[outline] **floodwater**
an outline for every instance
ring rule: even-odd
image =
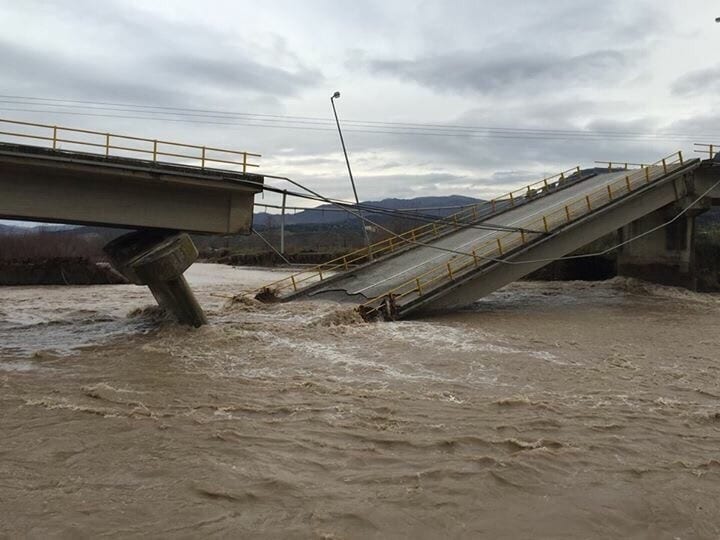
[[[599,283],[517,283],[457,314],[394,323],[361,323],[348,307],[321,301],[271,305],[228,301],[229,296],[283,276],[278,272],[196,264],[189,277],[212,322],[202,329],[181,328],[162,318],[145,289],[133,286],[0,288],[0,538],[8,538],[612,538],[717,538],[720,534],[720,364],[718,360],[720,297],[620,279]]]

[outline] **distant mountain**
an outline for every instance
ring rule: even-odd
[[[426,208],[437,208],[433,210],[418,210],[417,213],[438,217],[443,217],[459,211],[459,206],[468,206],[482,201],[482,200],[464,196],[452,195],[453,196],[429,197],[421,197],[409,199],[390,198],[377,201],[365,201],[360,203],[367,207],[375,207],[390,210],[396,210]],[[349,212],[342,211],[337,206],[326,204],[315,208],[294,213],[287,213],[285,219],[286,225],[335,224],[351,221],[355,219]],[[262,212],[254,214],[254,224],[262,227],[278,223],[280,218],[279,214],[273,214]],[[394,217],[386,214],[369,211],[363,213],[368,217],[372,216],[376,218],[382,216],[386,219]]]

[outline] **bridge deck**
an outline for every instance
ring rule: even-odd
[[[336,279],[325,287],[308,293],[309,296],[332,296],[337,299],[350,299],[361,302],[377,296],[402,284],[415,276],[419,275],[456,257],[456,253],[439,251],[439,248],[466,253],[478,244],[496,239],[505,235],[506,231],[485,230],[469,227],[457,231],[437,240],[428,242],[426,246],[420,246],[388,259],[349,272],[340,279]],[[520,227],[538,217],[563,207],[571,201],[578,199],[626,175],[625,171],[607,174],[599,174],[539,199],[532,200],[521,206],[509,209],[497,216],[477,223],[479,225],[495,225]]]
[[[192,232],[224,234],[250,232],[254,194],[262,190],[263,177],[257,174],[119,156],[94,154],[10,143],[0,143],[0,218],[32,221],[83,224],[129,228],[175,229]]]

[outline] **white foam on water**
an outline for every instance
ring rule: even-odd
[[[12,361],[4,360],[0,360],[0,371],[13,372],[28,372],[35,371],[41,369],[47,369],[35,363],[28,361],[16,360]]]

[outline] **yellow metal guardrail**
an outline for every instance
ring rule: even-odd
[[[608,170],[617,169],[622,169],[627,170],[631,167],[637,167],[644,168],[648,166],[648,164],[640,163],[619,162],[607,161],[595,161],[594,163],[598,164],[607,165]]]
[[[694,146],[697,147],[694,151],[698,153],[703,153],[701,154],[708,153],[709,159],[713,159],[718,152],[720,152],[720,144],[708,144],[694,143]]]
[[[248,168],[260,166],[250,162],[250,158],[259,158],[260,154],[153,139],[99,132],[88,130],[2,119],[0,119],[0,126],[9,124],[8,131],[0,131],[1,136],[45,142],[45,146],[57,151],[63,145],[110,157],[134,157],[138,154],[142,155],[142,159],[158,162],[159,158],[170,158],[176,162],[182,160],[182,165],[197,166],[202,169],[217,164],[230,165],[241,168],[244,174]],[[184,160],[191,160],[189,164]]]
[[[474,222],[480,217],[480,208],[489,209],[492,215],[500,208],[506,209],[521,204],[521,201],[541,196],[548,193],[573,177],[581,174],[579,165],[577,166],[486,202],[475,204],[449,216],[391,237],[309,269],[294,274],[258,289],[256,293],[268,291],[275,297],[279,297],[296,292],[303,288],[325,280],[334,272],[349,270],[350,267],[394,252],[402,247],[435,238],[449,231]]]
[[[644,167],[589,194],[579,198],[541,217],[520,225],[521,231],[507,233],[473,247],[466,255],[456,255],[449,260],[362,304],[358,309],[366,320],[376,319],[388,300],[391,304],[410,296],[420,297],[435,289],[440,284],[454,280],[468,270],[476,268],[485,262],[498,260],[508,253],[527,244],[545,233],[549,233],[577,219],[585,216],[620,197],[629,193],[645,185],[683,165],[682,152],[677,152],[651,165]],[[532,233],[526,231],[543,231],[538,233]]]

